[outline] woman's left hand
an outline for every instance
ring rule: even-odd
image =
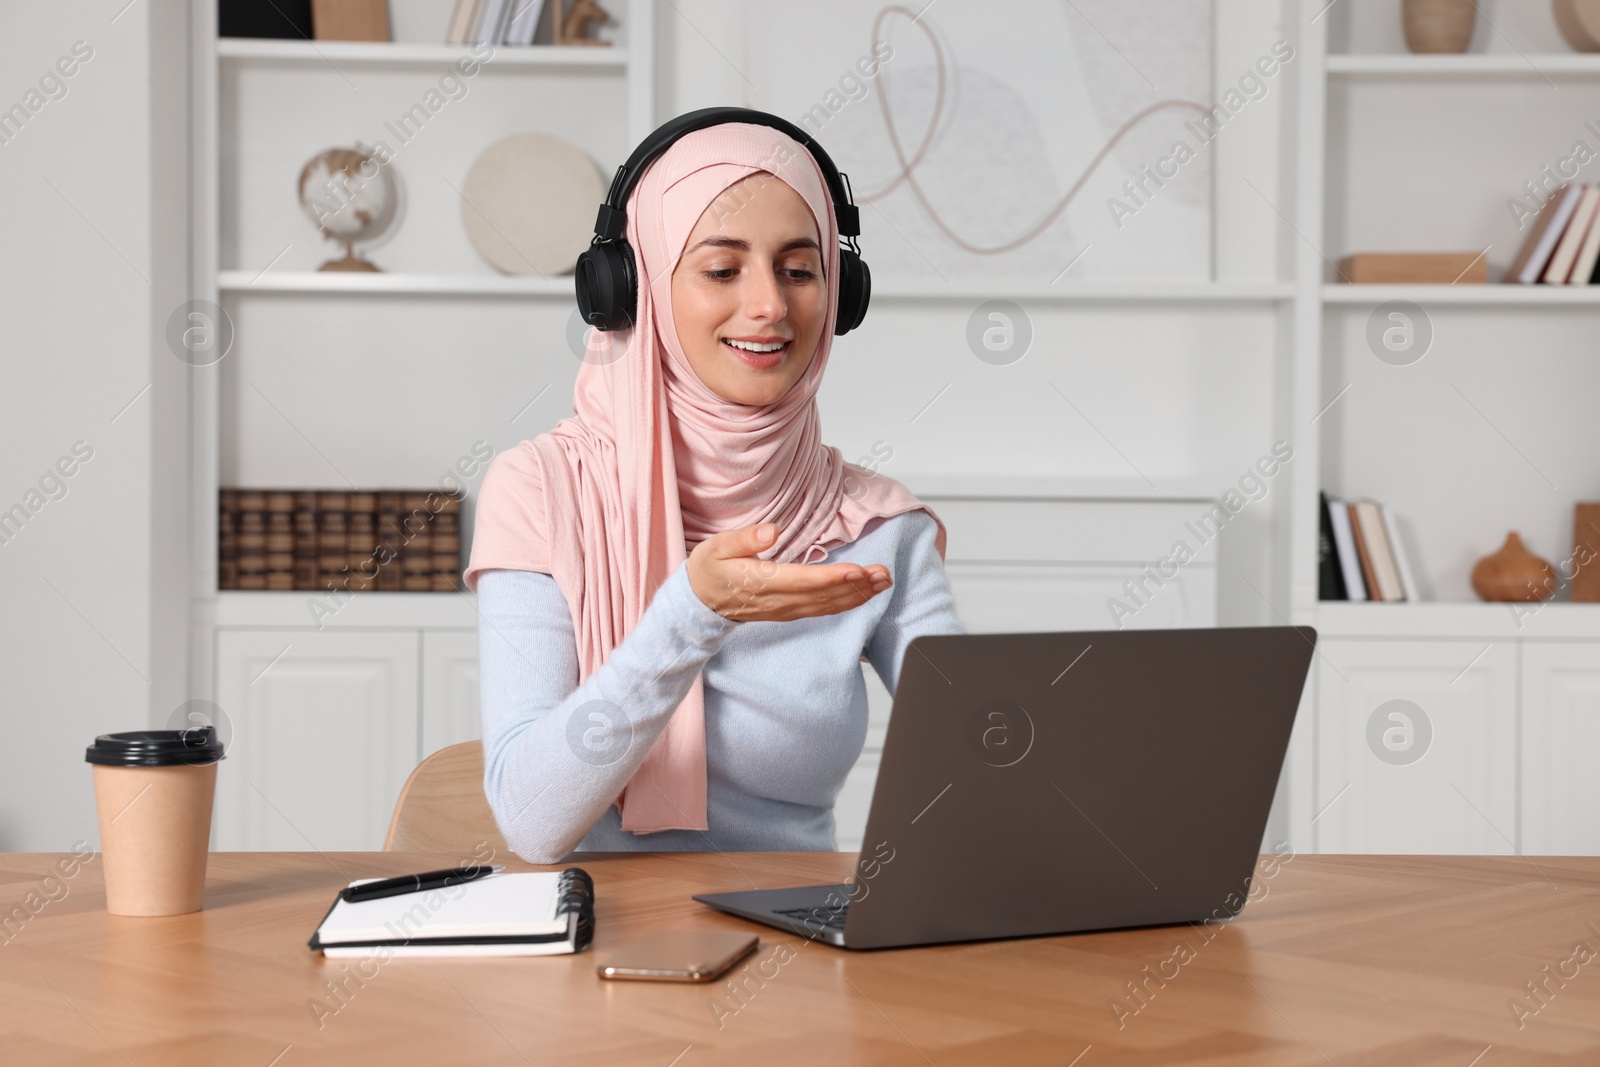
[[[728,618],[743,621],[791,621],[802,618],[836,614],[857,607],[893,585],[888,569],[881,564],[861,565],[853,563],[821,564],[776,563],[761,559],[755,554],[772,543],[777,531],[773,524],[760,524],[769,527],[769,536],[762,537],[760,525],[718,532],[697,545],[687,560],[691,588],[709,607]]]

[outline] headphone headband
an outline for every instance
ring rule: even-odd
[[[825,151],[803,129],[780,117],[758,110],[736,107],[718,106],[689,112],[670,120],[645,139],[618,169],[605,202],[600,206],[594,229],[597,240],[617,240],[625,236],[627,199],[645,166],[680,137],[700,129],[731,122],[740,122],[767,126],[788,135],[808,150],[819,165],[833,201],[840,237],[854,237],[860,234],[858,207],[852,204],[846,177],[839,171]]]
[[[626,208],[629,195],[649,163],[684,134],[715,125],[740,122],[765,126],[787,135],[808,150],[821,171],[828,188],[843,246],[838,249],[837,307],[833,333],[845,334],[861,324],[870,301],[871,275],[854,240],[860,232],[858,209],[851,201],[847,177],[840,172],[825,151],[799,126],[766,112],[736,107],[711,107],[687,113],[663,124],[643,141],[617,171],[605,202],[599,207],[592,244],[578,257],[575,269],[575,293],[581,320],[600,330],[617,330],[632,327],[638,300],[638,271],[634,252],[626,237]]]

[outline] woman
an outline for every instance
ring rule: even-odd
[[[637,257],[638,297],[632,328],[592,335],[575,390],[575,416],[495,457],[481,485],[466,583],[478,593],[485,792],[509,846],[530,863],[558,863],[572,850],[834,850],[833,802],[862,748],[868,722],[863,655],[893,694],[906,645],[917,635],[963,633],[942,565],[946,535],[938,517],[897,482],[843,461],[838,449],[822,444],[816,403],[838,308],[839,235],[834,208],[816,160],[799,142],[768,126],[733,121],[683,135],[647,166],[626,201],[627,237]]]

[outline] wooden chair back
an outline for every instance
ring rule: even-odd
[[[383,847],[384,851],[423,851],[459,853],[463,862],[473,857],[482,841],[494,848],[498,857],[510,856],[510,851],[499,829],[483,790],[484,760],[481,741],[475,740],[445,747],[424,759],[408,777],[397,801]]]

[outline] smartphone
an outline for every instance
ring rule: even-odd
[[[716,979],[758,948],[759,939],[756,934],[724,931],[657,931],[632,944],[600,964],[597,969],[601,978],[670,981],[708,982]]]

